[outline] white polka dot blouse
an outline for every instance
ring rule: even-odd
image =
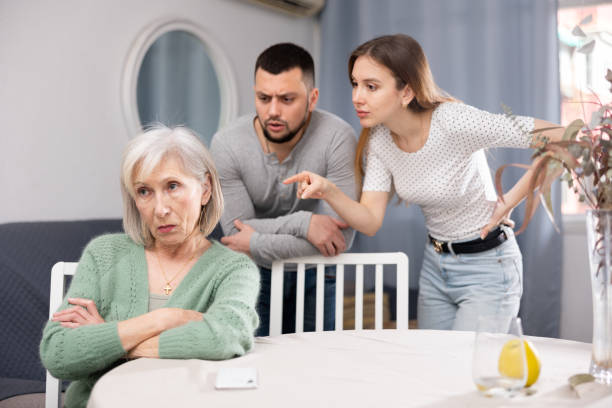
[[[515,115],[516,125],[507,115],[490,113],[459,102],[444,102],[433,111],[428,139],[421,149],[413,153],[404,152],[395,144],[388,128],[379,124],[370,130],[370,139],[367,150],[363,191],[390,191],[392,182],[397,195],[408,204],[417,204],[422,208],[429,233],[436,239],[447,241],[457,240],[475,236],[489,221],[495,207],[496,195],[484,149],[492,147],[528,148],[533,138],[528,132],[534,129],[534,118]]]

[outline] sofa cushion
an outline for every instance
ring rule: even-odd
[[[85,246],[94,237],[105,233],[122,231],[121,220],[117,219],[103,220],[41,222],[27,222],[0,224],[0,292],[0,297],[4,306],[0,318],[0,362],[0,377],[40,381],[44,384],[45,372],[39,358],[38,349],[44,324],[48,320],[50,277],[51,268],[57,261],[78,261]]]

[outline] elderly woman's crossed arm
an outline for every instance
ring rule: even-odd
[[[112,304],[105,303],[101,294],[100,280],[103,274],[91,267],[91,251],[86,249],[64,302],[44,329],[40,350],[45,367],[57,378],[80,379],[109,368],[123,358],[151,357],[156,358],[195,358],[216,360],[229,358],[246,353],[253,346],[253,333],[258,320],[253,307],[259,288],[259,280],[257,268],[243,255],[224,262],[214,280],[214,298],[201,312],[176,307],[162,308],[138,315],[134,312],[126,314],[133,316],[123,320],[116,320],[117,312]]]

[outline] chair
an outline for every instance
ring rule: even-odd
[[[323,300],[324,269],[326,265],[336,265],[336,286],[335,331],[343,330],[344,265],[356,265],[355,290],[355,330],[363,330],[363,275],[364,265],[375,265],[375,329],[383,329],[383,265],[394,264],[397,268],[396,320],[398,329],[408,329],[408,258],[402,251],[393,253],[346,253],[331,257],[326,257],[318,255],[286,259],[273,262],[271,270],[270,329],[270,336],[280,335],[282,330],[283,296],[283,280],[284,264],[297,264],[296,313],[296,333],[303,333],[305,271],[307,263],[317,265],[316,276],[316,310],[315,331],[319,332],[323,330]]]
[[[58,309],[62,302],[65,292],[65,277],[74,275],[77,267],[78,263],[74,262],[58,262],[52,267],[51,274],[50,298],[49,317],[50,320],[54,312]],[[45,408],[56,408],[60,406],[61,388],[61,381],[52,376],[47,370],[46,379]]]

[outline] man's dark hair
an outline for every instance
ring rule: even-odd
[[[260,68],[274,75],[296,68],[301,68],[303,81],[309,89],[313,88],[315,83],[314,64],[312,57],[309,52],[297,45],[292,43],[280,43],[271,46],[262,52],[257,59],[255,67],[255,73]]]

